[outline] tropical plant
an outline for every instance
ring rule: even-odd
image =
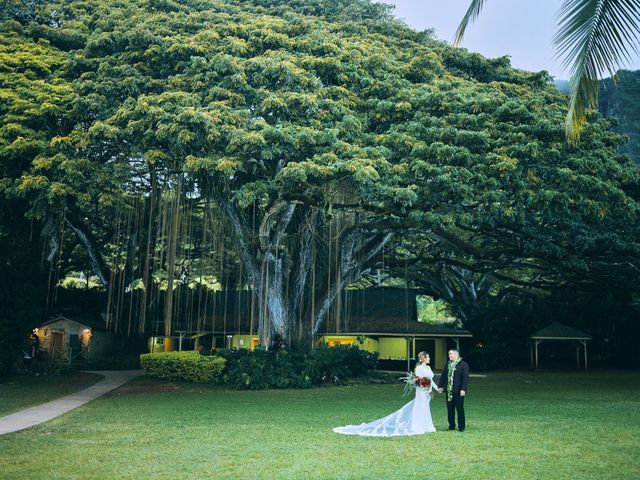
[[[342,346],[328,347],[325,343],[310,351],[280,348],[268,350],[260,349],[253,351],[245,349],[231,349],[219,353],[227,362],[221,377],[221,382],[233,388],[253,390],[271,388],[307,388],[324,384],[338,384],[350,379],[366,375],[370,370],[375,368],[378,354],[362,350],[356,346]]]
[[[598,105],[598,80],[605,71],[613,77],[624,62],[631,59],[631,53],[639,54],[638,35],[640,31],[640,0],[563,0],[558,14],[558,30],[554,37],[554,41],[558,57],[564,58],[564,66],[570,71],[570,90],[569,109],[565,119],[565,127],[567,140],[574,145],[578,141],[587,121],[588,115],[587,109],[596,109]],[[454,43],[459,46],[469,24],[477,18],[487,0],[472,0],[457,30]]]

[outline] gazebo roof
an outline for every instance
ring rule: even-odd
[[[548,326],[532,334],[530,338],[536,340],[592,340],[591,336],[583,332],[567,326],[558,322],[554,322]]]

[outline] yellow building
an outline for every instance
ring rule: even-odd
[[[330,345],[342,344],[355,345],[379,355],[379,368],[391,370],[409,370],[415,361],[418,352],[425,351],[430,354],[432,367],[437,371],[443,368],[447,358],[447,349],[455,347],[461,349],[461,339],[473,337],[469,331],[444,325],[433,325],[417,321],[416,292],[411,289],[386,287],[377,287],[346,292],[344,314],[339,317],[335,315],[327,320],[321,330],[322,335],[321,340]]]
[[[363,325],[354,326],[348,331],[328,333],[322,336],[321,340],[330,346],[339,345],[356,345],[363,349],[379,355],[379,368],[393,370],[410,370],[417,359],[417,352],[426,351],[431,356],[431,364],[434,370],[441,370],[446,363],[448,349],[454,347],[460,349],[460,339],[473,337],[471,333],[465,330],[440,326],[430,325],[415,321],[407,322],[403,326],[393,323],[389,324],[385,322],[369,322]]]

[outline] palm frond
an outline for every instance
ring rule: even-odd
[[[558,30],[554,38],[557,56],[564,58],[563,65],[570,70],[570,98],[569,111],[565,120],[566,139],[573,144],[578,142],[586,121],[587,109],[597,107],[598,93],[598,80],[605,71],[613,77],[618,69],[632,58],[632,52],[638,54],[637,40],[640,33],[640,0],[564,0],[558,15]]]
[[[477,18],[481,11],[483,7],[486,0],[472,0],[470,5],[457,30],[455,35],[454,44],[456,47],[460,44],[464,36],[467,26]]]

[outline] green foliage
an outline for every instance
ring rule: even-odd
[[[41,376],[63,376],[69,374],[72,370],[71,365],[65,361],[52,361],[49,360],[45,361],[36,361],[29,364],[24,371],[31,375]]]
[[[313,376],[318,383],[323,382],[340,383],[348,379],[358,377],[366,374],[368,370],[375,368],[378,354],[362,350],[355,345],[351,346],[337,345],[329,348],[326,344],[322,344],[307,354],[307,361],[305,367]]]
[[[457,319],[451,315],[451,306],[442,300],[436,300],[431,297],[421,295],[416,297],[416,305],[418,317],[418,321],[429,323],[441,324],[444,323],[456,323]]]
[[[226,363],[224,359],[216,356],[203,356],[196,352],[161,352],[140,355],[140,364],[146,375],[156,378],[167,380],[178,380],[202,383],[209,383],[216,382],[224,368]]]
[[[87,275],[83,272],[69,272],[63,279],[59,281],[59,286],[69,289],[100,289],[104,287],[97,276]]]
[[[106,201],[104,192],[122,192],[132,172],[124,158],[144,156],[155,171],[182,169],[192,172],[205,189],[223,187],[243,205],[291,192],[316,204],[332,191],[326,185],[345,186],[368,201],[387,202],[402,208],[417,204],[416,184],[390,174],[392,165],[405,174],[414,162],[401,156],[413,152],[438,159],[456,157],[477,163],[479,154],[501,147],[508,138],[492,146],[492,112],[508,98],[512,101],[496,113],[497,119],[524,122],[532,109],[521,101],[535,90],[548,93],[544,78],[511,69],[505,59],[491,60],[443,45],[390,19],[384,7],[361,1],[329,6],[322,2],[262,3],[259,10],[250,3],[199,2],[178,9],[197,12],[188,23],[173,10],[124,2],[112,7],[96,2],[87,12],[82,4],[63,11],[60,30],[89,32],[86,46],[68,57],[61,81],[75,91],[73,114],[84,127],[61,137],[54,150],[65,150],[65,156],[46,155],[21,181],[20,191],[46,194],[49,200],[71,197],[87,207]],[[455,147],[448,152],[422,149],[423,143],[437,141],[444,147],[453,140]],[[406,135],[398,128],[404,124],[413,132],[416,124],[431,130],[424,141],[417,132]],[[383,35],[365,32],[365,26],[378,29],[384,21],[392,28]],[[46,58],[62,60],[61,52]],[[41,15],[53,12],[53,2]],[[450,131],[445,137],[441,131],[446,124]],[[334,24],[308,14],[321,15]],[[432,168],[441,169],[431,158]],[[347,17],[363,22],[345,21]]]
[[[103,357],[90,360],[83,368],[87,370],[136,370],[141,368],[141,363],[139,354],[135,356],[129,355],[119,355],[121,356]]]
[[[369,369],[375,368],[377,356],[353,346],[342,346],[330,347],[322,346],[309,352],[280,349],[267,351],[262,349],[251,351],[244,349],[235,349],[219,353],[228,361],[221,381],[232,388],[256,390],[272,388],[307,388],[327,383],[337,384],[356,377],[366,374]]]
[[[284,350],[274,351],[266,351],[262,349],[251,351],[244,349],[235,349],[220,353],[228,362],[222,376],[222,383],[233,388],[242,389],[258,390],[272,388],[307,388],[313,385],[311,376],[303,368],[304,356]]]

